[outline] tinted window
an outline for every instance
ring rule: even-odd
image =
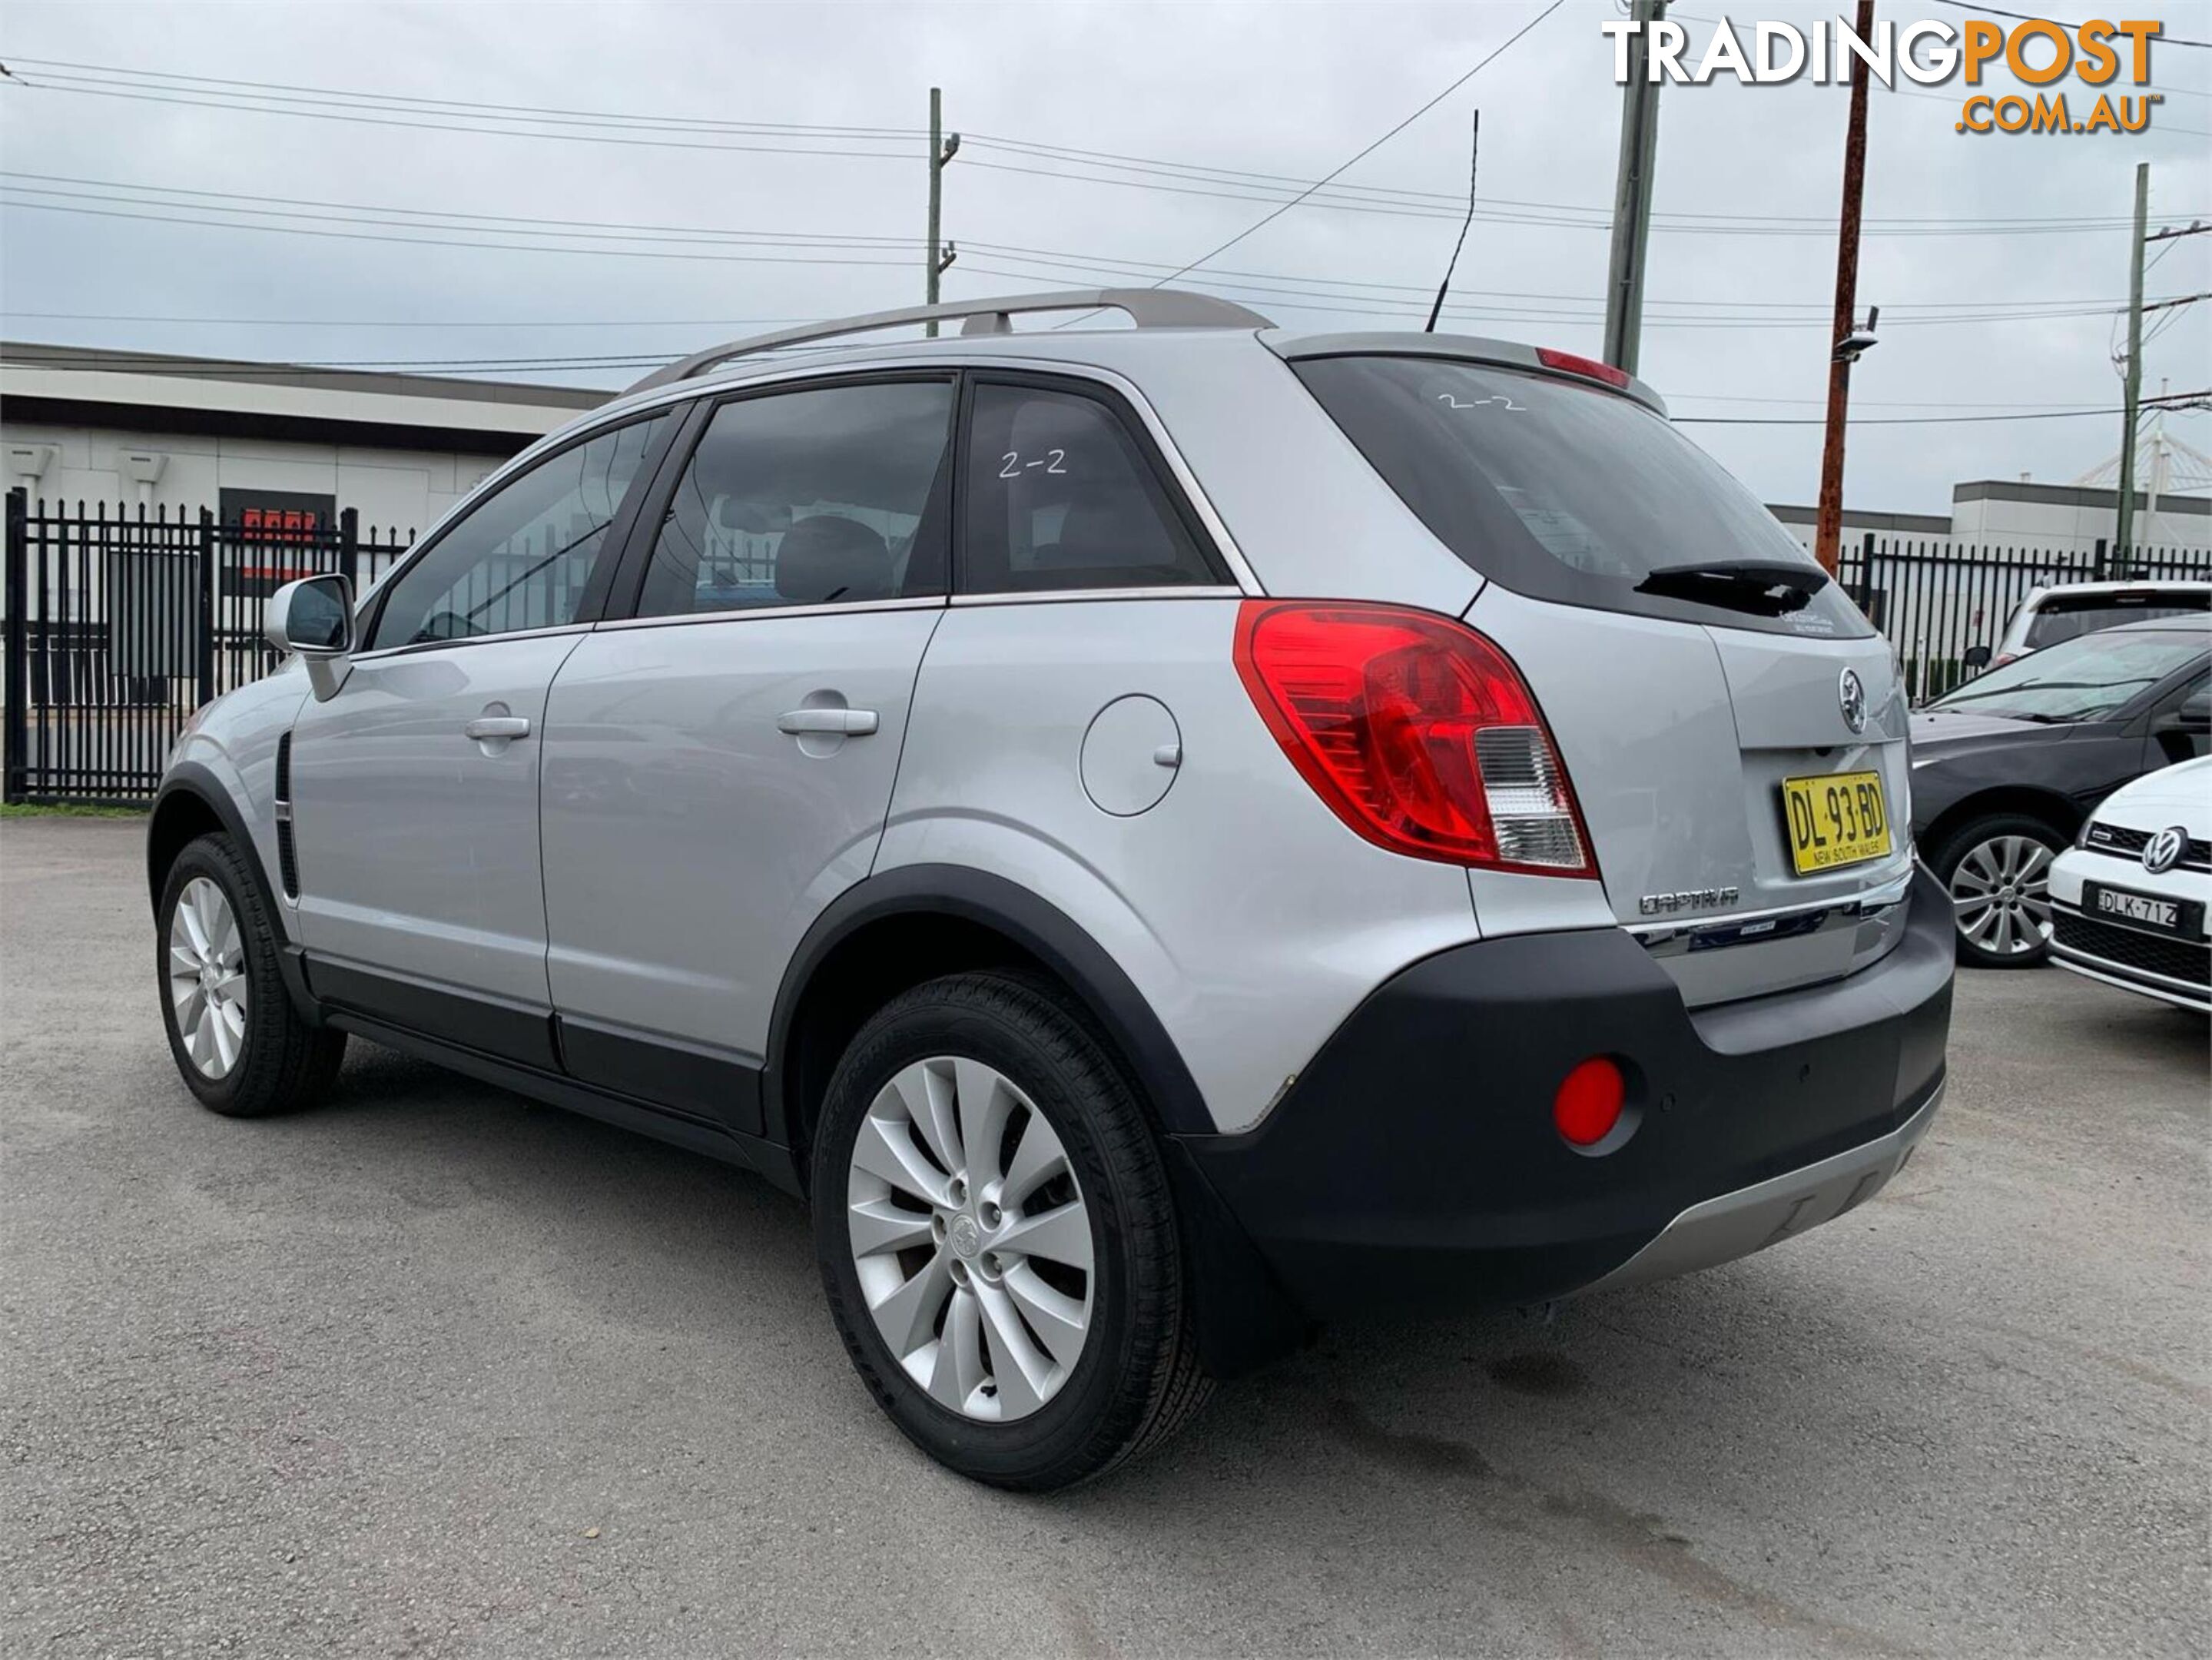
[[[2212,595],[2194,598],[2110,593],[2074,596],[2057,595],[2046,599],[2032,618],[2024,643],[2028,648],[2038,648],[2127,622],[2166,619],[2212,611]]]
[[[1734,594],[1725,582],[1710,585],[1721,603],[1639,590],[1655,570],[1751,560],[1818,569],[1810,556],[1747,490],[1658,416],[1626,397],[1552,377],[1443,359],[1354,356],[1295,363],[1298,376],[1370,462],[1436,537],[1468,565],[1511,590],[1540,599],[1715,624],[1822,635],[1864,636],[1873,630],[1832,581],[1801,602],[1785,592],[1776,614],[1757,615],[1758,587]]]
[[[962,590],[973,593],[1033,592],[1103,587],[1208,585],[1222,581],[1176,512],[1148,459],[1115,410],[1092,397],[1024,385],[981,384],[974,394],[964,483],[966,512]]]
[[[862,601],[944,592],[945,508],[940,483],[954,405],[951,381],[843,386],[745,398],[718,407],[677,486],[647,569],[638,615],[675,615],[755,607]]]
[[[2062,642],[1992,670],[1932,703],[1930,708],[2056,723],[2104,719],[2169,676],[2204,658],[2212,634],[2198,630],[2099,632]]]
[[[582,594],[603,552],[608,532],[665,415],[622,427],[568,448],[496,488],[395,580],[379,612],[370,647],[385,648],[562,625],[574,620]]]

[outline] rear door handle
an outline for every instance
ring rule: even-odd
[[[484,715],[470,720],[463,728],[465,736],[472,740],[511,739],[526,737],[532,729],[530,721],[526,717],[512,715]]]
[[[833,707],[809,707],[786,712],[778,718],[778,730],[788,735],[832,734],[857,737],[872,734],[878,730],[879,718],[876,710]]]

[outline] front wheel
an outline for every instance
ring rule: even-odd
[[[2030,967],[2045,960],[2052,927],[2048,883],[2051,864],[2064,840],[2044,821],[2021,814],[1999,813],[1976,819],[1955,830],[1936,850],[1929,866],[1950,894],[1957,930],[1959,961],[1972,967]]]
[[[817,1251],[832,1315],[856,1369],[901,1430],[938,1461],[975,1480],[1016,1490],[1048,1491],[1092,1478],[1164,1438],[1196,1411],[1208,1392],[1188,1327],[1176,1227],[1165,1174],[1139,1102],[1089,1028],[1049,986],[1016,975],[978,972],[936,980],[896,997],[862,1027],[831,1077],[811,1161]]]
[[[230,1116],[260,1116],[307,1104],[322,1096],[340,1067],[346,1039],[340,1031],[312,1028],[300,1018],[285,991],[279,962],[280,934],[243,854],[228,835],[209,834],[188,843],[168,872],[159,910],[157,957],[165,1029],[175,1062],[187,1088],[210,1110]]]

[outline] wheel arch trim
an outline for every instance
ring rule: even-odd
[[[1072,990],[1132,1066],[1169,1134],[1213,1134],[1217,1129],[1194,1077],[1162,1022],[1120,964],[1077,922],[1030,891],[1005,878],[965,866],[916,864],[878,873],[844,892],[817,919],[787,962],[770,1017],[763,1098],[767,1137],[797,1152],[801,1131],[788,1063],[795,1018],[817,972],[842,943],[872,924],[896,918],[937,915],[991,929],[1035,958]]]
[[[1974,791],[1943,808],[1915,838],[1924,852],[1941,853],[1961,827],[1980,818],[2014,814],[2042,819],[2063,836],[2071,836],[2094,809],[2094,802],[2087,803],[2062,791],[2030,783],[2007,783]]]
[[[277,898],[258,846],[233,795],[216,773],[202,763],[189,761],[174,763],[161,782],[149,815],[145,857],[150,903],[157,919],[171,865],[157,862],[164,812],[181,800],[190,800],[210,813],[240,850],[259,898],[281,933],[287,929],[288,909]],[[297,942],[286,939],[279,952],[279,967],[289,999],[304,1020],[319,1026],[322,1013],[307,983]]]

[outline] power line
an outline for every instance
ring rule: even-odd
[[[744,152],[863,159],[908,160],[906,151],[819,149],[790,145],[700,143],[662,137],[623,137],[610,132],[570,132],[395,119],[391,116],[328,110],[295,109],[204,98],[175,96],[148,90],[124,90],[119,83],[67,84],[46,76],[37,82],[21,82],[27,88],[195,107],[255,112],[403,129],[715,152]]]
[[[170,207],[260,217],[286,217],[404,227],[410,219],[471,221],[467,225],[426,224],[424,229],[485,228],[512,235],[556,235],[601,240],[660,240],[678,238],[732,242],[743,246],[827,246],[892,249],[918,246],[914,237],[746,230],[582,221],[431,210],[138,185],[0,170],[0,187],[75,200]],[[110,194],[58,187],[63,184],[88,185]],[[276,207],[228,206],[233,203],[276,203]],[[296,211],[307,209],[336,210],[328,216]],[[8,182],[11,180],[58,180],[55,185]]]
[[[526,252],[615,258],[634,258],[732,263],[881,266],[905,266],[906,259],[858,258],[810,253],[764,254],[729,252],[688,252],[674,248],[620,248],[550,246],[540,244],[491,242],[457,238],[383,235],[373,232],[319,229],[305,225],[243,224],[199,218],[0,198],[0,205],[25,210],[54,212],[137,222],[418,246],[446,246],[507,252]]]
[[[1150,285],[1158,288],[1202,265],[1270,223],[1358,163],[1459,89],[1558,9],[1564,0],[1551,0],[1551,3],[1450,84],[1319,180],[1213,249]]]
[[[173,71],[90,64],[81,61],[10,56],[12,63],[160,82],[184,82],[271,93],[309,94],[319,98],[346,98],[389,105],[418,105],[501,118],[544,117],[577,121],[605,121],[622,125],[672,126],[737,133],[792,132],[828,137],[868,137],[903,140],[921,136],[919,129],[877,128],[769,122],[734,122],[722,119],[503,104],[479,100],[454,100],[362,90],[191,75]]]
[[[142,222],[406,246],[694,262],[896,267],[905,260],[853,256],[877,251],[763,252],[762,247],[805,244],[746,243],[729,246],[711,242],[683,242],[675,246],[596,246],[420,234],[471,228],[371,219],[324,219],[304,224],[240,222],[184,212],[150,212],[80,204],[27,201],[0,195],[0,205],[27,210],[65,213]],[[1285,308],[1370,317],[1411,316],[1419,307],[1306,283],[1208,278],[1212,286]],[[1070,256],[1007,252],[995,256],[1032,267],[1027,271],[969,261],[964,270],[1026,282],[1063,280],[1075,273],[1118,272],[1159,285],[1190,272],[1188,266],[1169,276]],[[2033,308],[1896,318],[1896,326],[2055,319],[2105,313],[2111,307],[2094,303],[2071,308],[2033,301]],[[1475,302],[1473,299],[1447,307],[1454,319],[1570,323],[1594,320],[1595,313]],[[1819,319],[1653,316],[1651,327],[1752,329],[1815,327]],[[409,233],[402,235],[330,228],[333,223],[386,224]],[[495,234],[580,236],[580,232],[538,233],[489,227]],[[163,208],[186,205],[161,201]]]
[[[1939,3],[1981,14],[2024,21],[2061,21],[2035,15],[2014,12],[1970,3],[1966,0],[1939,0]],[[2212,42],[2172,38],[2161,35],[2155,38],[2157,44],[2212,50]],[[2068,27],[2078,27],[2078,24]]]
[[[653,243],[672,240],[679,249],[732,244],[744,249],[828,247],[861,252],[912,247],[912,238],[557,219],[182,189],[89,178],[0,170],[0,188],[81,202],[149,205],[166,210],[157,221],[226,229],[291,230],[298,227],[249,222],[293,217],[317,228],[331,224],[380,226],[411,233],[393,241],[425,241],[431,234],[475,231],[503,237]],[[1300,276],[1289,273],[1215,270],[1208,275],[1263,296],[1308,296],[1350,301],[1426,294],[1423,285]],[[1072,271],[1094,276],[1103,271],[1151,281],[1174,269],[1166,261],[971,241],[974,251],[1042,268],[1044,275],[1058,281]],[[1522,307],[1469,304],[1474,299],[1541,301],[1539,317],[1557,318],[1559,306],[1599,305],[1598,296],[1462,289],[1454,310],[1476,313],[1522,310]],[[1810,319],[1820,312],[1812,302],[1713,300],[1653,301],[1652,305],[1701,312],[1797,313]],[[2003,314],[2093,314],[2118,302],[2054,299],[2008,302]],[[1896,313],[1989,313],[1990,301],[1893,302]],[[530,252],[607,252],[501,242],[465,245]],[[58,204],[21,202],[17,205],[67,211]],[[231,205],[258,202],[277,204],[271,207]],[[1039,281],[1036,272],[1006,273]]]
[[[1312,189],[1323,199],[1359,196],[1386,206],[1430,208],[1455,216],[1464,211],[1465,198],[1444,192],[1396,187],[1332,184],[1322,192],[1311,181],[1291,176],[1134,156],[972,134],[963,135],[969,148],[999,150],[1023,157],[1153,175],[1189,182],[1237,186],[1277,192]],[[1955,216],[1869,216],[1866,223],[1906,228],[1925,225],[1968,226],[2004,228],[2056,222],[2072,228],[2118,228],[2132,224],[2128,216],[2001,216],[1982,218]],[[1832,226],[1832,216],[1674,212],[1654,215],[1656,219],[1699,228],[1726,225],[1803,224],[1826,228]],[[1486,196],[1485,207],[1591,215],[1609,223],[1611,208],[1602,204],[1573,204]],[[1036,176],[1080,177],[1062,173]],[[995,170],[1025,171],[1000,165]],[[1088,179],[1094,183],[1127,182]]]
[[[0,318],[55,320],[150,323],[191,325],[230,325],[259,327],[540,328],[659,327],[709,328],[810,323],[819,319],[797,316],[756,318],[687,319],[320,319],[183,316],[174,314],[112,313],[25,310],[0,307]]]
[[[907,160],[906,149],[827,149],[808,143],[705,143],[672,135],[769,137],[787,131],[794,139],[841,139],[860,143],[911,136],[898,129],[838,128],[558,111],[547,106],[507,106],[76,64],[69,60],[15,59],[137,78],[92,81],[77,75],[46,76],[26,88],[227,110],[419,130],[699,150],[863,159]],[[1266,202],[1406,216],[1459,219],[1465,204],[1442,193],[1379,186],[1333,185],[1336,173],[1310,185],[1284,177],[996,138],[980,142],[1012,154],[1152,176],[1121,178],[974,159],[968,165],[986,170],[1222,199]],[[1880,234],[1887,235],[2009,234],[2109,228],[2121,221],[2085,217],[1881,221]],[[1655,227],[1673,233],[1826,236],[1833,233],[1813,216],[1660,215]],[[1476,215],[1487,222],[1604,229],[1610,226],[1607,209],[1499,198],[1481,203]],[[267,88],[355,100],[340,109],[288,107],[307,101],[272,92],[224,93],[221,88]],[[583,132],[549,131],[544,124],[592,125]],[[460,120],[539,123],[534,126],[458,125]],[[624,138],[618,130],[652,135]],[[419,119],[449,114],[455,121]]]

